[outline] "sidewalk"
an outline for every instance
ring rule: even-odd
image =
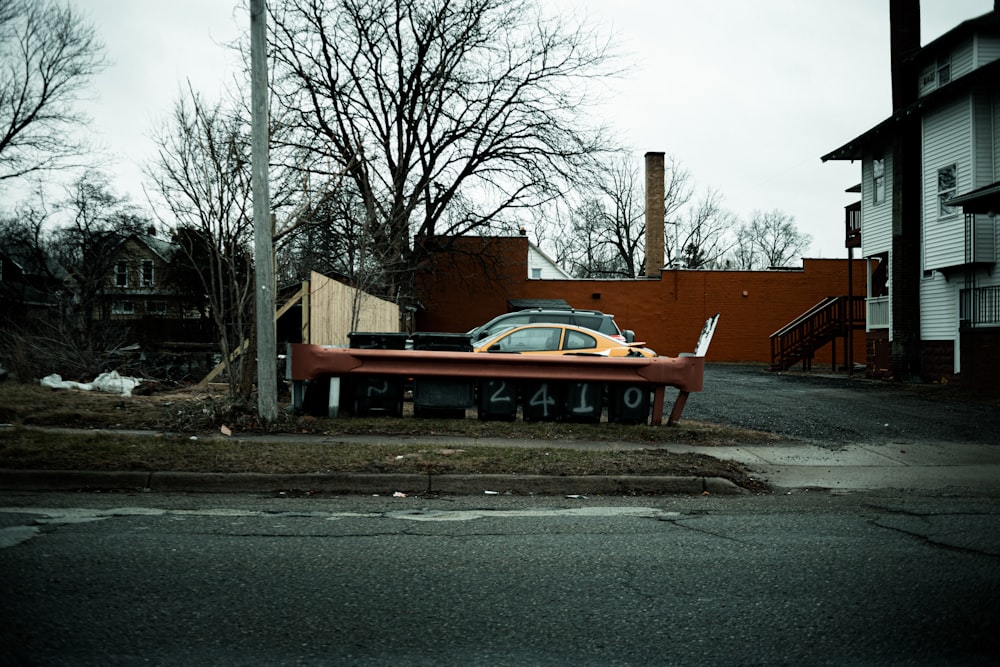
[[[664,450],[680,453],[696,453],[743,464],[758,478],[767,482],[778,490],[798,488],[864,490],[888,488],[929,490],[962,487],[1000,491],[1000,445],[943,443],[921,444],[850,445],[838,450],[805,443],[779,445],[719,446],[663,445]],[[596,451],[605,451],[649,448],[648,444],[623,442],[583,441],[519,440],[439,436],[433,441],[449,447],[478,446],[565,447]],[[360,444],[381,444],[385,439],[378,436],[329,436],[324,441]],[[428,442],[427,436],[394,438],[394,442]]]
[[[988,492],[1000,492],[1000,445],[943,443],[939,444],[853,445],[837,450],[811,445],[693,448],[680,446],[667,448],[672,451],[705,453],[714,457],[740,462],[778,490],[807,488],[853,490],[892,489],[944,490],[951,488],[965,488]]]
[[[368,474],[333,473],[296,475],[197,473],[162,471],[95,472],[81,471],[30,471],[0,470],[0,489],[39,490],[138,490],[171,492],[409,494],[434,493],[453,495],[512,494],[521,495],[548,495],[739,494],[748,492],[726,479],[713,477],[596,476]],[[1000,445],[956,444],[854,445],[835,450],[814,445],[801,444],[716,447],[669,445],[662,448],[676,453],[696,453],[743,464],[755,477],[767,482],[778,492],[800,489],[858,490],[889,489],[935,490],[968,489],[977,492],[1000,493]],[[599,451],[648,448],[647,444],[588,441],[518,440],[424,435],[392,438],[394,443],[435,443],[446,447],[479,446],[563,447]],[[384,444],[385,436],[313,436],[272,434],[239,436],[241,441],[301,441],[305,438],[327,444]]]

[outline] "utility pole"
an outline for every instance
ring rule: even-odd
[[[273,235],[269,204],[268,168],[269,118],[267,103],[268,81],[266,58],[266,0],[250,0],[251,34],[251,58],[252,130],[251,134],[252,190],[255,249],[257,370],[258,416],[262,422],[274,422],[277,418],[276,335],[274,318],[275,310],[275,293]]]

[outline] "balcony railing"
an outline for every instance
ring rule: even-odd
[[[969,288],[960,290],[960,319],[964,326],[993,326],[1000,325],[1000,286],[988,286],[990,287]]]
[[[869,329],[888,328],[890,324],[890,307],[889,296],[870,298],[866,299],[867,311],[867,323]]]

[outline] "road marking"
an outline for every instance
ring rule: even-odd
[[[249,517],[292,518],[314,518],[324,520],[338,520],[354,518],[389,518],[397,520],[451,522],[491,518],[604,517],[660,518],[681,516],[679,512],[670,512],[650,507],[610,507],[595,506],[575,508],[543,508],[512,510],[450,510],[416,509],[381,512],[298,512],[294,511],[280,512],[224,508],[185,510],[137,507],[125,507],[106,509],[80,508],[0,507],[0,513],[24,515],[25,524],[0,528],[0,548],[8,548],[26,541],[40,534],[39,525],[65,525],[98,521],[119,517],[164,517],[174,519],[193,517],[243,518]]]
[[[654,508],[638,507],[595,507],[564,509],[489,510],[403,510],[384,513],[389,518],[418,521],[466,521],[484,518],[593,517],[613,517],[617,516],[647,518],[659,518],[667,516],[679,516],[678,512],[668,512]]]

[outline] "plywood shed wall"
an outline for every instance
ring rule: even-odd
[[[349,346],[348,334],[352,331],[373,332],[395,332],[400,330],[400,311],[396,304],[376,297],[315,272],[311,272],[308,297],[308,342],[320,345]],[[356,320],[352,315],[357,312]]]

